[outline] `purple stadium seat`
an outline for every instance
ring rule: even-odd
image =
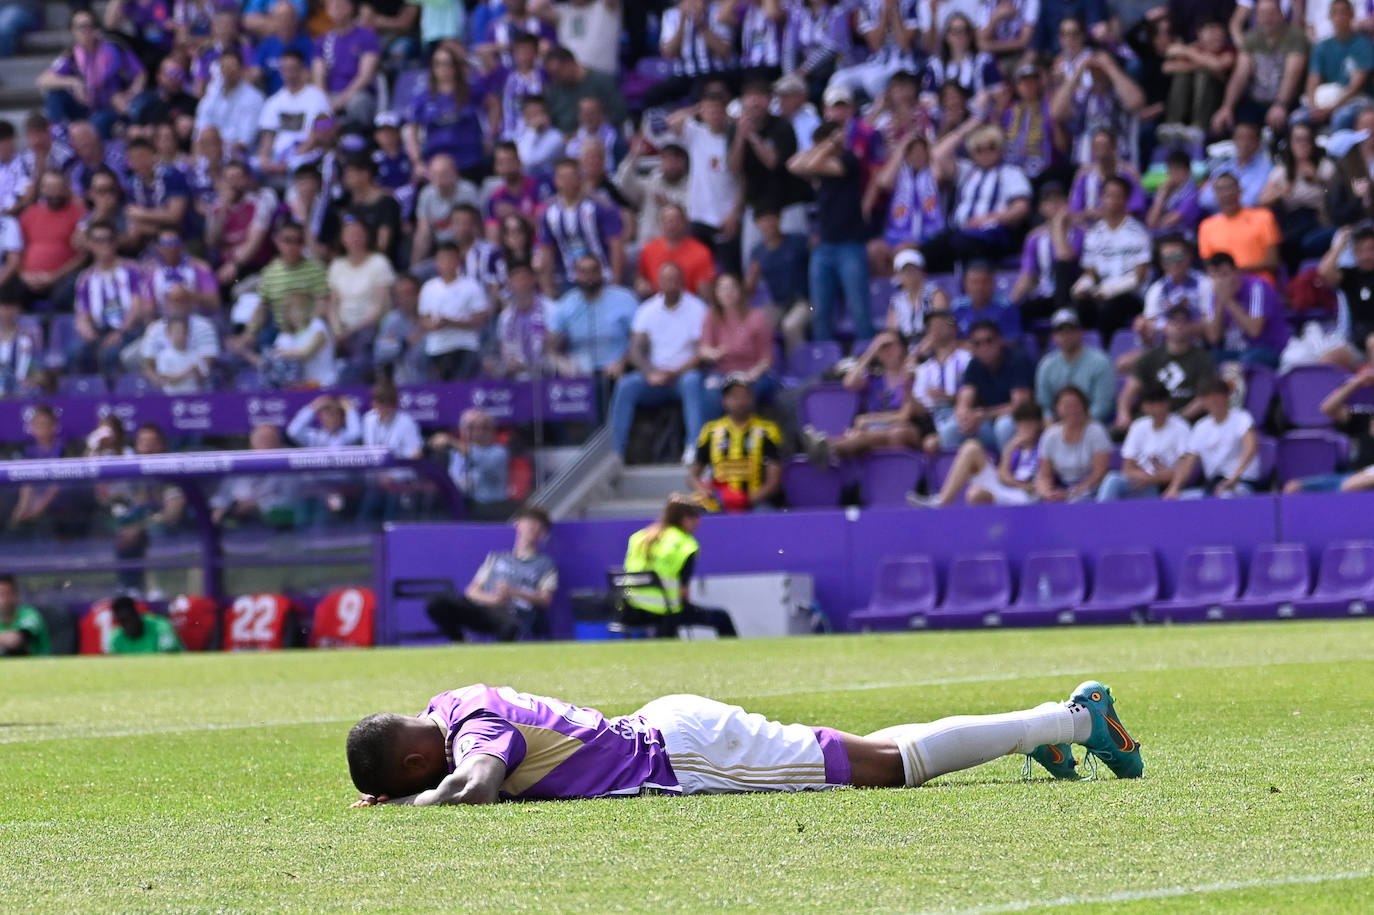
[[[926,615],[929,628],[970,628],[1001,625],[1003,612],[1011,601],[1011,573],[1007,558],[1002,552],[990,553],[968,554],[955,557],[949,565],[946,597],[940,607]]]
[[[1141,615],[1142,611],[1159,597],[1159,580],[1157,560],[1152,550],[1142,548],[1103,552],[1098,558],[1095,571],[1095,582],[1091,599],[1074,609],[1074,622],[1096,624],[1129,622]]]
[[[792,508],[834,508],[839,505],[842,483],[840,473],[832,468],[816,468],[803,457],[798,456],[793,458],[784,468],[783,479],[783,489],[789,504]]]
[[[859,409],[859,395],[837,383],[816,384],[804,393],[799,408],[799,418],[803,425],[811,426],[828,435],[838,436],[848,429]]]
[[[428,79],[428,71],[424,68],[414,68],[397,74],[392,93],[390,110],[403,115],[408,111],[412,103],[424,87]]]
[[[1239,559],[1232,547],[1198,547],[1188,551],[1181,562],[1177,576],[1178,582],[1175,596],[1170,600],[1155,602],[1149,605],[1148,619],[1153,622],[1198,622],[1223,618],[1222,603],[1236,598],[1240,585]]]
[[[45,366],[50,369],[60,369],[68,362],[68,351],[76,337],[74,316],[69,314],[59,314],[52,317],[49,327],[49,338],[44,360]]]
[[[819,375],[833,368],[840,360],[843,354],[839,343],[835,341],[807,342],[795,348],[790,355],[787,372],[790,376],[800,379],[808,379]]]
[[[117,378],[112,393],[118,396],[133,397],[151,395],[161,393],[145,376],[137,373],[122,374]]]
[[[1331,421],[1320,409],[1321,401],[1346,379],[1347,374],[1341,370],[1330,366],[1315,365],[1296,368],[1282,376],[1278,382],[1278,392],[1283,411],[1292,424],[1300,427],[1321,428],[1331,426]]]
[[[1143,348],[1143,344],[1138,335],[1133,330],[1123,329],[1115,333],[1112,338],[1108,354],[1113,363],[1123,355]]]
[[[915,489],[917,483],[922,477],[925,467],[924,457],[913,451],[886,449],[872,452],[862,461],[860,473],[860,484],[865,504],[871,507],[880,506],[905,506],[906,495]]]
[[[869,288],[870,313],[875,327],[882,328],[886,323],[887,314],[892,297],[897,287],[896,278],[888,277],[876,277],[870,279]]]
[[[1277,391],[1278,380],[1275,371],[1269,367],[1261,364],[1251,363],[1245,368],[1246,385],[1245,409],[1250,413],[1257,425],[1263,425],[1268,414],[1271,403]]]
[[[1350,442],[1346,437],[1330,430],[1314,429],[1292,430],[1277,441],[1276,465],[1279,485],[1285,484],[1292,479],[1335,472],[1349,458]]]
[[[1273,437],[1259,433],[1257,437],[1258,443],[1259,479],[1259,488],[1267,488],[1271,482],[1276,465],[1277,455],[1277,442]]]
[[[1368,614],[1368,604],[1374,601],[1374,541],[1346,541],[1328,544],[1323,551],[1316,588],[1310,597],[1296,601],[1294,615],[1302,618],[1348,616],[1363,616]]]
[[[59,395],[67,396],[104,396],[108,394],[108,388],[104,377],[99,375],[73,375],[69,376],[60,376],[58,384]]]
[[[1017,601],[1002,614],[1003,623],[1009,625],[1038,626],[1058,623],[1069,624],[1076,622],[1072,610],[1082,603],[1086,589],[1083,561],[1077,550],[1047,550],[1028,553],[1022,566]]]
[[[1242,597],[1222,604],[1223,618],[1227,620],[1251,620],[1293,616],[1296,610],[1294,602],[1307,596],[1310,590],[1310,573],[1306,548],[1299,543],[1282,543],[1257,546],[1250,562],[1247,586]]]
[[[258,392],[266,389],[265,383],[257,369],[246,368],[239,371],[234,377],[232,387],[236,390],[246,392]]]
[[[935,564],[929,556],[884,557],[876,568],[873,595],[867,607],[850,615],[848,625],[849,630],[859,632],[900,630],[923,627],[926,613],[935,608],[938,588]]]

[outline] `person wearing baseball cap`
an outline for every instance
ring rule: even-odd
[[[1032,181],[1041,177],[1054,160],[1053,125],[1049,96],[1041,68],[1034,63],[1027,62],[1016,69],[1012,87],[1013,98],[1000,123],[1006,133],[1007,139],[1004,161],[1021,168]]]
[[[948,312],[950,307],[948,294],[927,279],[924,258],[916,248],[906,248],[897,252],[893,261],[893,269],[898,286],[890,300],[886,326],[897,330],[909,341],[922,340],[925,330],[926,320],[933,312]],[[917,350],[918,355],[924,355],[918,345]]]
[[[696,442],[695,455],[688,474],[693,491],[700,494],[708,508],[734,513],[752,510],[772,510],[781,494],[781,432],[775,424],[755,415],[752,385],[745,376],[733,374],[726,377],[720,390],[726,415],[703,425]]]
[[[1108,423],[1114,415],[1116,390],[1114,373],[1110,358],[1099,347],[1084,345],[1084,334],[1078,313],[1073,308],[1060,308],[1051,317],[1052,337],[1055,348],[1041,359],[1036,371],[1035,382],[1036,401],[1047,415],[1052,415],[1056,398],[1065,387],[1073,386],[1087,394],[1092,418]]]

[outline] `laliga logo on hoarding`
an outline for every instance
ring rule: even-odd
[[[131,422],[137,411],[136,405],[125,402],[110,404],[101,404],[97,410],[97,418],[103,419],[113,414],[123,423],[127,424]]]

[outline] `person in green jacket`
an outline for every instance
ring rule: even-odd
[[[134,600],[126,595],[113,599],[111,609],[117,626],[110,641],[110,654],[170,653],[183,651],[183,647],[175,629],[167,618],[157,614],[140,614]]]
[[[48,655],[50,651],[47,625],[41,614],[33,606],[19,603],[19,591],[15,578],[9,574],[0,574],[0,656]]]
[[[674,637],[678,626],[704,625],[713,628],[723,637],[736,636],[736,630],[727,611],[694,606],[687,599],[688,588],[700,547],[694,536],[701,519],[703,508],[689,497],[675,494],[669,498],[660,520],[630,535],[624,562],[624,572],[654,571],[663,587],[636,587],[626,589],[624,595],[624,621],[630,625],[656,626],[658,637]]]

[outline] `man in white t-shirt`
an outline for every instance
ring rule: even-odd
[[[1100,198],[1102,218],[1086,230],[1083,242],[1081,263],[1083,274],[1071,290],[1081,315],[1093,315],[1104,346],[1108,344],[1115,330],[1130,326],[1143,307],[1142,293],[1152,255],[1151,238],[1145,227],[1126,212],[1131,190],[1130,183],[1116,175],[1104,180]]]
[[[676,112],[669,118],[669,129],[680,136],[690,162],[687,193],[687,212],[694,236],[716,251],[717,263],[725,256],[725,264],[737,264],[740,222],[743,211],[743,199],[738,178],[728,167],[728,129],[730,122],[726,109],[728,99],[720,92],[708,90],[699,104]]]
[[[698,346],[709,307],[701,299],[685,291],[682,271],[675,263],[665,263],[659,270],[659,294],[645,301],[634,315],[628,359],[635,370],[621,378],[615,389],[609,409],[612,434],[618,454],[625,455],[637,405],[650,405],[679,400],[682,405],[687,444],[684,460],[690,460],[704,419],[705,395],[699,365]]]
[[[569,0],[551,7],[557,18],[557,36],[559,45],[568,48],[582,66],[614,75],[618,72],[618,54],[622,15],[621,0]]]
[[[1194,424],[1189,436],[1187,451],[1175,472],[1173,480],[1163,493],[1163,498],[1202,498],[1209,494],[1224,497],[1252,494],[1260,478],[1258,455],[1258,438],[1253,419],[1247,411],[1230,407],[1230,389],[1224,381],[1214,378],[1203,384],[1198,392],[1208,412]],[[1201,488],[1183,490],[1200,461],[1204,482]]]
[[[331,115],[331,106],[323,90],[309,82],[309,72],[303,56],[292,48],[283,52],[280,65],[283,87],[266,100],[259,116],[259,130],[257,166],[268,178],[284,178],[292,167],[291,152],[310,134],[318,117]]]
[[[1108,473],[1098,490],[1097,499],[1102,502],[1133,498],[1156,497],[1174,481],[1179,465],[1187,451],[1191,430],[1186,421],[1171,412],[1171,394],[1163,385],[1156,383],[1146,388],[1141,399],[1143,415],[1132,422],[1121,451],[1122,469]]]
[[[187,321],[188,331],[189,351],[200,358],[208,378],[214,361],[220,355],[220,343],[213,321],[192,311],[192,293],[185,286],[171,286],[166,292],[166,307],[164,317],[152,322],[138,341],[127,348],[121,355],[125,366],[131,369],[141,366],[143,374],[154,383],[158,383],[156,363],[161,352],[169,346],[167,328],[169,320],[180,318]]]
[[[486,293],[477,281],[459,274],[461,258],[457,244],[451,240],[442,242],[437,246],[436,263],[439,275],[427,281],[420,290],[419,313],[422,325],[426,331],[424,348],[434,374],[444,381],[474,378],[481,369],[480,353],[481,333],[489,318],[489,303]]]

